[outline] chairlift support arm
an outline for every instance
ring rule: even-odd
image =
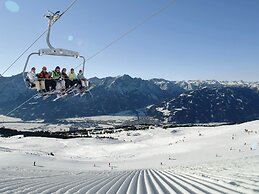
[[[50,49],[54,49],[55,48],[51,45],[50,40],[50,34],[52,25],[63,15],[61,14],[62,15],[58,14],[61,12],[59,11],[55,12],[57,13],[50,12],[52,11],[48,11],[48,15],[44,15],[46,16],[44,17],[48,19],[48,30],[46,38],[47,45],[48,45]]]

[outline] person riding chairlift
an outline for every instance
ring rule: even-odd
[[[77,78],[79,81],[80,89],[85,89],[89,88],[89,81],[84,77],[83,72],[82,70],[79,70],[79,72],[77,76]]]
[[[62,71],[61,75],[62,73],[62,79],[64,80],[61,81],[62,85],[62,89],[66,89],[69,88],[69,79],[67,74],[66,73],[66,68],[63,68]]]
[[[68,75],[69,87],[71,87],[75,85],[76,84],[78,84],[78,81],[76,73],[75,73],[73,68],[72,67]]]
[[[52,85],[51,83],[52,89],[58,90],[61,90],[62,89],[61,80],[61,75],[60,68],[58,65],[52,73],[52,83],[51,81]]]
[[[32,67],[30,72],[27,73],[26,79],[26,83],[27,83],[29,87],[33,88],[36,87],[37,76],[36,75],[36,68],[34,67]]]
[[[29,81],[30,85],[31,88],[37,87],[36,88],[39,93],[41,93],[45,91],[45,85],[44,81],[40,80],[38,80],[36,72],[36,68],[34,67],[32,67],[31,72],[30,71],[27,75],[27,77],[26,81]]]
[[[46,90],[42,92],[50,91],[51,82],[50,78],[50,74],[47,72],[47,68],[44,66],[43,65],[42,71],[38,74],[37,75],[39,81],[40,79],[43,83],[44,81],[45,87]]]

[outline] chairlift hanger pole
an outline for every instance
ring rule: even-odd
[[[44,16],[47,18],[48,18],[48,30],[46,38],[47,45],[48,45],[50,49],[54,49],[54,48],[50,43],[49,39],[50,37],[50,33],[52,25],[62,16],[58,13],[60,13],[60,11],[58,11],[55,13],[48,11],[49,15]]]
[[[26,84],[26,77],[25,72],[31,56],[33,55],[37,55],[41,56],[43,55],[56,56],[67,57],[82,58],[83,60],[83,64],[82,62],[83,67],[82,69],[84,73],[85,67],[85,63],[86,61],[84,57],[82,56],[80,56],[79,52],[74,51],[61,48],[55,48],[51,45],[50,40],[50,34],[52,25],[64,14],[60,14],[60,11],[58,11],[54,13],[49,11],[48,13],[49,14],[45,16],[48,20],[48,30],[46,38],[46,41],[49,48],[38,49],[40,51],[31,53],[27,58],[23,72],[23,76],[25,84]]]

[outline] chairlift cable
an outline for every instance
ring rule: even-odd
[[[74,0],[68,7],[60,16],[64,15],[78,0]]]
[[[33,43],[20,54],[8,68],[1,74],[0,75],[1,78],[14,64],[29,50],[42,36],[48,31],[46,29]]]
[[[15,59],[13,63],[4,70],[2,74],[0,74],[0,77],[2,77],[15,63],[29,50],[42,36],[49,30],[47,29],[37,38],[36,39],[33,43],[28,46],[30,47],[28,47]],[[67,12],[78,0],[74,0],[67,8],[60,16],[59,18]],[[54,24],[56,21],[53,23]]]
[[[160,8],[160,9],[154,12],[150,15],[146,17],[140,22],[134,26],[132,27],[128,30],[120,35],[120,36],[113,40],[101,49],[89,57],[85,60],[88,61],[92,59],[103,52],[103,51],[107,49],[125,37],[139,28],[150,20],[156,16],[160,14],[172,5],[177,0],[169,0],[171,1]],[[81,64],[77,66],[76,65],[75,69],[82,65]]]
[[[21,107],[32,99],[38,95],[39,94],[36,94],[34,95],[19,105],[17,106],[9,112],[5,115],[8,116],[15,111]]]
[[[136,25],[129,29],[129,30],[122,34],[117,38],[112,41],[104,47],[91,56],[86,59],[86,61],[88,61],[92,59],[119,41],[143,25],[151,19],[156,16],[160,14],[172,5],[176,0],[170,0],[170,3],[167,4],[162,7],[157,11],[145,18],[140,22]],[[4,76],[2,75],[7,72],[25,53],[30,48],[49,30],[45,30],[27,49],[5,70],[0,76]],[[7,116],[9,115],[21,107],[32,99],[39,94],[35,94],[27,100],[23,102],[23,103],[16,107],[8,113],[7,112]],[[60,16],[60,17],[66,13],[78,0],[74,0],[71,4]],[[75,67],[76,68],[77,68],[82,65],[81,63],[79,66]]]
[[[26,48],[24,52],[22,52],[16,60],[1,74],[0,73],[0,77],[2,77],[16,62],[31,48],[45,33],[49,30],[47,29],[30,45],[27,49]],[[32,99],[38,95],[39,94],[36,94],[34,95],[19,105],[17,106],[9,112],[6,115],[8,116],[15,111],[21,107]],[[68,11],[78,0],[74,0],[63,13],[62,13],[58,19]],[[53,23],[54,24],[57,20]]]

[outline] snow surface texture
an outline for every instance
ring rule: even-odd
[[[244,159],[230,163],[227,161],[219,163],[214,163],[203,165],[198,165],[191,167],[184,167],[172,168],[165,170],[149,169],[125,171],[92,171],[72,172],[50,171],[38,169],[5,168],[0,171],[2,175],[0,179],[0,192],[3,193],[60,193],[108,193],[112,194],[119,193],[124,194],[147,193],[166,193],[170,194],[177,193],[211,193],[215,194],[222,193],[258,193],[258,172],[254,168],[258,163],[258,156],[250,159]]]
[[[58,139],[38,138],[16,136],[9,138],[0,138],[0,193],[129,193],[259,193],[259,120],[237,125],[213,127],[192,127],[160,129],[152,127],[148,130],[140,131],[124,131],[120,133],[101,135],[109,137],[108,139],[99,138],[75,139],[62,140]]]

